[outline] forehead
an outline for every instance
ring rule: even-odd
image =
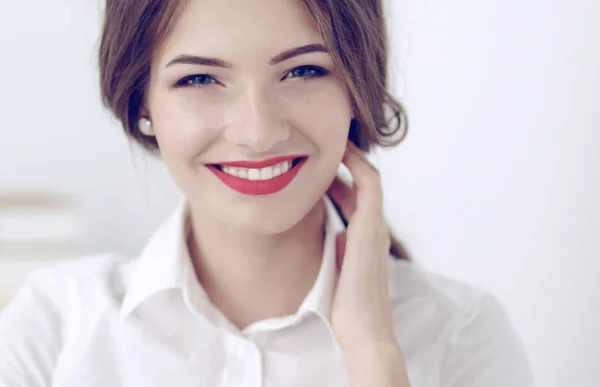
[[[237,58],[245,58],[249,55],[256,57],[269,57],[287,49],[303,45],[323,42],[314,19],[302,0],[187,0],[178,18],[174,22],[171,32],[164,43],[160,62],[164,62],[171,56],[184,53],[216,56],[233,61]]]

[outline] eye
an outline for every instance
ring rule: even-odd
[[[311,78],[323,76],[327,74],[327,70],[317,66],[302,66],[291,70],[286,75],[283,79],[290,78]]]
[[[199,74],[195,75],[189,76],[180,80],[175,86],[182,87],[190,86],[195,87],[202,87],[207,86],[218,83],[214,78],[206,74]]]

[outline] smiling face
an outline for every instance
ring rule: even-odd
[[[230,226],[260,233],[279,233],[291,228],[309,214],[325,193],[337,170],[343,155],[353,114],[349,93],[324,46],[322,38],[310,13],[301,0],[189,0],[164,43],[154,57],[146,96],[145,113],[150,117],[162,157],[176,183],[188,199],[193,209]]]

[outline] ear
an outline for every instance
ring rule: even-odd
[[[144,106],[142,106],[140,110],[140,117],[150,118],[150,115],[148,109]]]

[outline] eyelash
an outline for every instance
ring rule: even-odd
[[[307,79],[325,76],[326,75],[328,74],[328,71],[322,68],[322,67],[310,65],[306,65],[304,66],[300,66],[293,69],[289,71],[283,79],[285,79],[289,78],[289,74],[291,74],[296,71],[301,70],[307,70],[312,71],[312,74],[307,76],[293,77],[290,78],[300,78]]]
[[[308,65],[300,66],[288,71],[282,80],[290,78],[295,78],[308,79],[321,77],[327,75],[328,71],[318,66]],[[207,87],[219,83],[215,78],[207,74],[196,74],[184,78],[177,82],[176,87]],[[308,71],[312,74],[303,76],[297,76],[295,77],[289,75],[300,70]],[[200,79],[204,81],[198,84],[192,83],[194,81]]]

